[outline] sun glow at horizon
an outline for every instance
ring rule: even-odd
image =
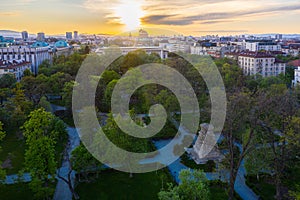
[[[140,27],[141,27],[141,19],[145,14],[145,13],[142,8],[142,4],[141,2],[133,1],[124,1],[116,7],[114,8],[115,16],[119,18],[118,22],[125,25],[125,31],[128,31],[136,29]]]

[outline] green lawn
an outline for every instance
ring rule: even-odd
[[[132,178],[130,178],[128,173],[125,173],[112,170],[108,170],[104,171],[99,175],[99,179],[97,181],[90,183],[80,183],[76,189],[79,194],[81,200],[131,200],[148,200],[157,199],[157,193],[161,190],[162,186],[162,181],[161,177],[164,176],[164,185],[166,188],[166,182],[172,182],[169,172],[165,169],[155,172],[140,174],[134,174]]]
[[[190,159],[190,157],[186,154],[188,153],[186,153],[181,156],[181,163],[182,163],[186,166],[192,169],[199,169],[204,171],[205,172],[214,172],[215,170],[215,165],[214,161],[208,161],[207,164],[204,164],[200,165],[196,164],[194,160]]]
[[[174,183],[167,169],[164,169],[157,172],[146,173],[144,174],[134,174],[133,178],[130,178],[128,173],[125,173],[112,170],[107,170],[102,172],[97,180],[93,182],[89,183],[79,183],[76,189],[79,195],[81,200],[141,200],[158,200],[157,195],[159,191],[161,191],[162,184],[161,175],[165,176],[164,182],[164,186],[166,189],[166,181]],[[211,194],[211,200],[224,200],[229,198],[226,191],[228,184],[215,181],[210,181],[209,186]]]
[[[32,200],[34,195],[30,189],[29,188],[28,184],[22,183],[23,184],[5,185],[1,185],[0,188],[0,199],[11,200]]]
[[[25,147],[25,141],[17,137],[16,133],[15,132],[17,131],[7,131],[6,136],[2,142],[1,143],[2,150],[0,152],[0,159],[2,163],[9,158],[11,161],[12,168],[10,169],[6,169],[7,174],[16,174],[20,170],[23,168],[24,159]]]

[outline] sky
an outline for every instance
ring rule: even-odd
[[[109,34],[118,34],[135,29],[142,28],[167,29],[183,35],[192,35],[197,36],[211,34],[227,35],[269,33],[300,33],[299,19],[300,19],[300,0],[224,0],[180,0],[1,0],[0,5],[0,30],[10,30],[21,31],[25,30],[31,33],[45,32],[47,34],[62,34],[68,31],[78,31],[82,33]]]

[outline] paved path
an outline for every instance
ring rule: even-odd
[[[72,194],[67,184],[62,179],[58,178],[57,177],[58,181],[53,200],[72,200]],[[69,158],[71,157],[71,153],[76,147],[80,145],[80,139],[77,132],[76,128],[74,128],[68,127],[67,129],[69,137],[68,142],[67,149],[67,153]],[[67,158],[65,156],[62,162],[62,166],[59,170],[59,175],[63,177],[68,180],[68,175],[70,167],[70,163]],[[73,171],[71,175],[71,179],[74,187],[75,179],[75,172]]]
[[[234,189],[239,194],[242,199],[247,200],[258,200],[259,198],[246,184],[245,180],[246,170],[244,166],[244,161],[242,161],[242,163],[238,171]],[[180,161],[180,159],[177,160],[177,161],[170,165],[168,167],[172,175],[175,179],[178,184],[179,182],[179,172],[183,169],[187,169],[187,167],[183,165]],[[218,173],[206,173],[206,176],[208,180],[219,180],[220,178],[220,174]],[[156,148],[161,148],[165,145],[170,142],[171,141],[167,141],[164,145],[163,142],[159,141],[160,142],[155,144]],[[229,171],[222,173],[223,177],[225,176],[226,179],[226,176],[228,181],[229,179]],[[235,143],[235,147],[236,145],[241,152],[242,150],[242,145],[236,142]],[[178,127],[178,123],[174,120],[170,121],[177,127]],[[184,131],[187,131],[183,128],[178,130],[181,132]],[[220,138],[219,142],[223,139],[225,138]]]
[[[31,177],[29,173],[24,173],[22,177],[20,178],[17,174],[9,175],[6,176],[6,180],[5,180],[4,184],[8,184],[8,185],[17,183],[21,181],[24,182],[29,182],[31,181]]]
[[[235,191],[239,194],[242,199],[247,200],[257,200],[260,198],[246,185],[245,180],[246,170],[244,166],[244,160],[239,169],[237,178],[235,184]],[[58,178],[58,182],[56,188],[55,194],[53,200],[72,200],[72,195],[67,184],[62,180]],[[68,135],[69,136],[67,148],[67,152],[69,157],[71,156],[71,152],[80,144],[80,138],[76,129],[77,128],[67,127]],[[182,169],[190,169],[182,164],[180,159],[178,159],[167,167],[177,183],[180,182],[179,178],[179,174]],[[59,170],[59,174],[66,179],[70,168],[70,164],[65,156],[62,163],[62,166]],[[147,159],[140,163],[148,163],[155,162],[158,160],[162,163],[169,156],[158,154],[156,157]],[[161,140],[159,141],[154,141],[154,145],[155,145],[157,149],[161,149],[173,140]],[[8,175],[5,182],[7,184],[12,184],[16,183],[18,179],[18,175]],[[205,173],[208,180],[220,180],[220,173]],[[58,106],[51,104],[52,111],[65,110],[65,107]],[[31,180],[30,174],[25,173],[22,178],[24,182],[30,182]],[[225,171],[222,176],[229,179],[229,171]],[[187,131],[182,125],[179,129],[180,132],[185,132]],[[242,145],[236,142],[235,144],[242,152]],[[75,177],[75,173],[73,172],[71,177],[74,185]],[[174,125],[178,128],[178,123],[174,120],[171,120]],[[149,115],[142,114],[138,117],[144,117]],[[218,142],[222,141],[224,138],[221,136]],[[180,137],[177,139],[181,139]],[[256,148],[260,148],[259,146]]]
[[[62,165],[58,172],[60,176],[68,180],[68,175],[70,167],[70,163],[68,159],[69,157],[70,159],[72,151],[76,148],[76,147],[80,145],[80,138],[77,130],[78,129],[67,126],[68,138],[68,143],[66,147],[66,151],[68,155],[63,157]],[[58,181],[56,187],[55,193],[53,199],[56,200],[72,200],[72,194],[69,188],[67,183],[65,183],[62,179],[58,178],[57,179]],[[51,105],[53,112],[60,110],[66,110],[65,107],[57,106],[53,104],[51,104]],[[75,173],[74,170],[71,174],[71,178],[73,186],[74,186],[75,180]]]

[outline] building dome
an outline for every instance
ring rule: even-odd
[[[35,43],[31,45],[31,47],[36,48],[41,47],[45,47],[49,46],[49,44],[45,42],[35,42]]]
[[[54,46],[57,48],[60,48],[69,47],[69,45],[66,41],[60,40],[56,42]]]

